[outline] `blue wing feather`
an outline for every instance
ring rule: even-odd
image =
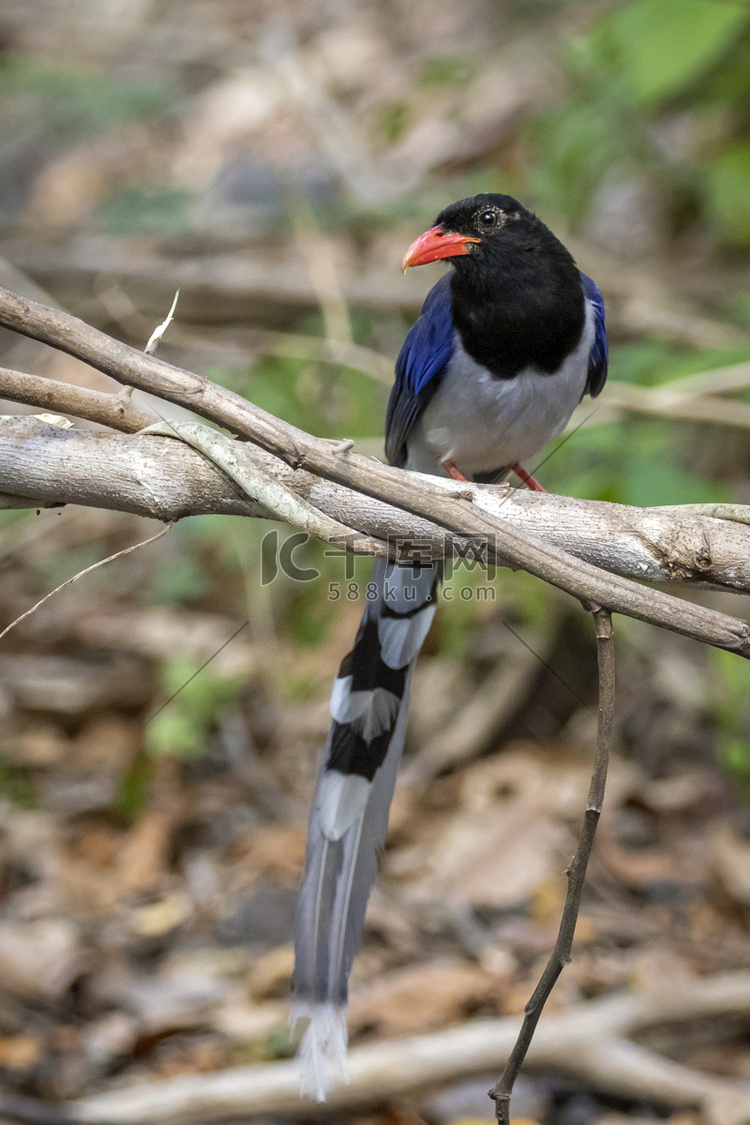
[[[593,305],[595,314],[595,337],[589,360],[586,392],[592,397],[596,397],[602,389],[607,378],[608,362],[608,350],[606,338],[605,313],[604,301],[600,290],[593,280],[581,272],[580,277],[585,298]]]
[[[441,376],[453,354],[454,340],[450,283],[450,275],[446,274],[429,292],[418,319],[407,336],[396,363],[396,377],[389,401],[386,422],[386,453],[391,464],[403,466],[406,459],[406,443],[411,429],[437,390]]]

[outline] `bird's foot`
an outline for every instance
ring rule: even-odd
[[[509,463],[509,468],[527,485],[530,490],[546,493],[548,491],[540,484],[517,462]]]
[[[456,480],[466,482],[467,478],[462,474],[453,461],[446,459],[441,462],[441,467],[443,468],[447,475]]]

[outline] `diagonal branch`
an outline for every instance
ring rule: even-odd
[[[587,505],[553,496],[519,498],[512,490],[457,483],[393,469],[291,426],[207,379],[131,349],[71,316],[0,290],[0,324],[80,358],[124,383],[186,407],[246,439],[239,443],[192,423],[177,435],[199,449],[168,450],[178,443],[156,434],[84,434],[47,427],[36,418],[0,424],[0,443],[14,455],[0,457],[0,483],[6,505],[44,495],[45,502],[93,502],[112,507],[122,507],[124,479],[91,480],[89,461],[69,495],[49,470],[56,453],[71,482],[71,461],[80,474],[79,458],[70,458],[71,449],[112,452],[114,441],[127,458],[144,458],[144,447],[158,471],[175,457],[213,485],[217,508],[188,488],[180,516],[195,510],[227,510],[283,518],[331,540],[341,535],[348,548],[401,557],[392,532],[406,526],[408,541],[424,529],[434,557],[448,556],[478,536],[484,543],[487,562],[526,570],[596,608],[600,677],[600,718],[597,756],[581,838],[570,871],[569,892],[555,950],[530,1003],[505,1075],[494,1091],[499,1121],[507,1122],[512,1083],[531,1043],[545,1000],[569,957],[587,864],[602,803],[614,701],[611,612],[620,612],[750,658],[749,623],[637,584],[624,574],[704,581],[716,571],[711,543],[731,541],[730,560],[720,569],[725,587],[750,591],[747,513],[684,516],[664,511],[631,516],[630,538],[649,544],[648,521],[661,521],[661,528],[690,527],[697,537],[686,558],[673,555],[672,546],[646,554],[653,562],[632,568],[633,543],[630,564],[589,543],[576,555],[570,550],[571,524],[559,535],[562,513],[594,512],[612,528],[615,505]],[[57,408],[89,418],[96,408],[102,421],[118,430],[132,430],[137,417],[116,406],[118,396],[67,398],[61,389]],[[153,514],[164,517],[153,497],[153,479],[142,470],[131,474],[131,511],[151,491]],[[49,388],[29,380],[17,399],[52,405]],[[44,455],[31,463],[23,447],[23,425],[29,448],[41,440]],[[80,1119],[97,1120],[97,1110],[78,1106]],[[10,391],[14,373],[5,373]]]
[[[750,626],[743,622],[641,586],[576,559],[565,551],[518,533],[510,522],[498,516],[498,502],[487,504],[480,489],[420,476],[417,483],[410,475],[350,452],[342,456],[330,442],[312,436],[276,418],[205,377],[175,367],[123,345],[76,318],[0,289],[0,324],[70,353],[121,381],[190,408],[205,417],[244,436],[296,469],[304,468],[318,476],[349,487],[463,535],[486,535],[490,562],[523,569],[579,598],[750,657]]]
[[[26,416],[4,417],[0,423],[0,507],[42,507],[66,502],[121,510],[166,521],[207,513],[268,517],[273,513],[243,496],[218,468],[180,441],[164,441],[150,432],[129,435],[56,428],[41,418]],[[750,592],[750,532],[743,525],[750,521],[750,508],[731,505],[644,509],[515,490],[505,486],[473,486],[476,504],[499,507],[507,521],[522,534],[559,547],[601,569],[627,577],[734,592]],[[410,541],[442,558],[447,547],[445,530],[431,521],[412,516],[404,510],[288,465],[250,443],[232,442],[235,459],[252,462],[323,513],[347,526],[352,532],[397,543]],[[424,478],[404,473],[404,478],[420,484]],[[116,411],[119,396],[110,396]]]

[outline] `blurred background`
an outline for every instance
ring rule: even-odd
[[[349,439],[377,457],[394,356],[441,266],[399,274],[404,250],[448,202],[481,191],[507,191],[540,213],[599,284],[607,301],[612,381],[538,475],[550,491],[639,505],[750,499],[750,5],[725,0],[129,0],[4,0],[0,14],[0,284],[65,309],[139,348],[182,293],[159,356],[205,374],[314,434]],[[273,525],[227,517],[198,517],[64,590],[10,633],[0,647],[0,880],[0,1076],[4,1090],[55,1101],[138,1082],[285,1056],[293,913],[303,857],[306,809],[326,732],[331,680],[356,631],[368,561],[353,567],[310,542],[294,558],[322,572],[317,582],[261,581],[262,541]],[[553,942],[585,796],[596,722],[596,669],[592,625],[574,601],[522,574],[457,569],[418,667],[403,780],[353,982],[352,1041],[435,1030],[474,1016],[520,1014]],[[688,989],[697,978],[750,967],[750,672],[740,660],[628,620],[618,620],[617,753],[573,959],[550,1004],[553,1009],[619,990]],[[158,530],[154,522],[119,513],[72,508],[0,514],[0,628],[81,568]],[[546,1125],[663,1121],[699,1125],[704,1118],[549,1072],[522,1081],[516,1113]],[[712,1074],[750,1079],[750,1022],[673,1029],[657,1042],[664,1055]],[[367,1121],[441,1124],[491,1116],[486,1077],[380,1107]],[[2,364],[105,390],[110,382],[71,359],[2,332]],[[729,613],[747,615],[740,596],[689,594]]]

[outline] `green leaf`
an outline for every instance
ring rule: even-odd
[[[750,143],[738,143],[725,151],[712,163],[708,170],[706,184],[708,210],[721,236],[733,242],[750,245]]]
[[[621,8],[611,19],[608,29],[622,64],[633,95],[640,103],[655,104],[676,94],[701,77],[731,44],[740,30],[750,22],[750,6],[729,0],[637,0]]]

